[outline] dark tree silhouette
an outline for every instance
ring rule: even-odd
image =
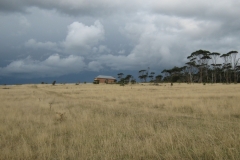
[[[136,81],[134,77],[132,75],[131,79],[131,83],[134,84],[136,83]]]
[[[133,76],[132,75],[128,75],[124,78],[124,82],[125,84],[130,83],[131,79]]]
[[[185,67],[179,67],[181,68],[174,66],[176,67],[172,67],[174,68],[168,70],[164,69],[161,73],[164,73],[165,75],[165,81],[170,81],[172,83],[178,81],[183,77],[183,73],[182,72],[184,68]]]
[[[149,68],[148,66],[148,70],[140,70],[139,73],[139,78],[141,81],[142,82],[146,82],[147,80]]]
[[[54,81],[53,80],[52,85],[55,85],[56,81]]]
[[[240,72],[239,58],[237,58],[237,51],[231,51],[226,54],[219,55],[221,54],[217,52],[214,52],[210,53],[209,51],[205,50],[197,50],[187,57],[188,61],[185,66],[179,67],[174,67],[171,69],[164,69],[162,72],[164,75],[163,81],[172,82],[176,82],[176,80],[180,82],[186,82],[190,83],[195,82],[203,83],[210,82],[219,83],[217,82],[223,83],[221,82],[232,83],[230,82],[238,83],[240,80],[238,79]],[[224,60],[223,64],[217,63],[217,61],[220,56]],[[210,58],[212,63],[213,64],[209,64]],[[151,78],[151,74],[149,77]]]
[[[153,77],[154,79],[155,72],[151,72],[149,76],[150,80],[150,82],[153,82]]]
[[[123,81],[123,75],[125,74],[121,73],[116,74],[118,75],[119,82]]]
[[[206,50],[197,50],[187,57],[188,61],[184,64],[186,65],[181,67],[176,67],[176,66],[171,69],[165,69],[161,72],[165,76],[160,75],[156,76],[154,81],[155,72],[149,72],[149,66],[147,70],[138,70],[138,77],[141,82],[147,82],[147,78],[150,78],[150,82],[155,82],[157,83],[161,81],[169,82],[173,83],[174,82],[186,82],[191,83],[195,82],[202,83],[210,82],[215,83],[223,83],[221,82],[230,83],[232,82],[237,83],[240,81],[238,78],[240,73],[240,65],[238,65],[240,58],[237,58],[237,51],[231,51],[226,54],[221,55],[217,52],[210,52]],[[118,76],[119,79],[127,82],[136,81],[131,75],[127,75],[124,79],[123,77],[124,73],[119,73]],[[220,56],[224,62],[221,64],[216,62]],[[209,65],[210,58],[212,63]]]

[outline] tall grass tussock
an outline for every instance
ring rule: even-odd
[[[37,85],[24,85],[8,86],[8,89],[3,89],[7,86],[0,86],[0,159],[21,159],[28,160],[37,159],[41,160],[54,159],[137,159],[224,159],[240,159],[240,106],[239,102],[240,94],[240,84],[234,84],[227,85],[217,84],[207,85],[197,84],[173,84],[175,85],[165,84],[155,86],[148,84],[140,85],[140,84],[120,86],[103,84],[98,85],[88,84],[68,84],[62,85],[41,84]]]

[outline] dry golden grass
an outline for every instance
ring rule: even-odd
[[[101,85],[85,84],[75,85],[71,84],[54,86],[50,85],[42,85],[0,86],[0,159],[21,159],[28,160],[37,159],[41,160],[50,159],[162,159],[240,159],[240,107],[239,103],[240,93],[240,85],[231,84],[231,85],[216,84],[210,85],[194,84],[190,85],[184,84],[174,84],[172,87],[168,84],[162,84],[158,86],[152,86],[147,84],[141,85],[129,85],[122,87],[118,85]]]

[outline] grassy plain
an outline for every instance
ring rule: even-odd
[[[63,85],[58,84],[55,86],[43,84],[37,85],[0,86],[0,159],[22,159],[27,160],[37,159],[41,160],[50,159],[129,159],[229,159],[240,159],[240,84],[234,84],[226,85],[220,84],[175,84],[171,86],[168,84],[161,84],[157,86],[146,84],[127,85],[123,87],[118,85],[69,84]]]

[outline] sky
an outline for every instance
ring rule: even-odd
[[[99,75],[107,75],[117,77],[117,73],[131,74],[137,79],[139,70],[150,68],[156,75],[161,74],[162,69],[169,69],[175,66],[183,66],[187,61],[187,57],[193,52],[200,49],[216,52],[223,54],[233,50],[240,51],[240,0],[234,0],[150,0],[134,0],[130,1],[124,0],[49,0],[0,0],[0,84],[38,83],[42,82],[46,82],[50,83],[54,80],[64,83],[85,82],[92,82],[94,78]]]

